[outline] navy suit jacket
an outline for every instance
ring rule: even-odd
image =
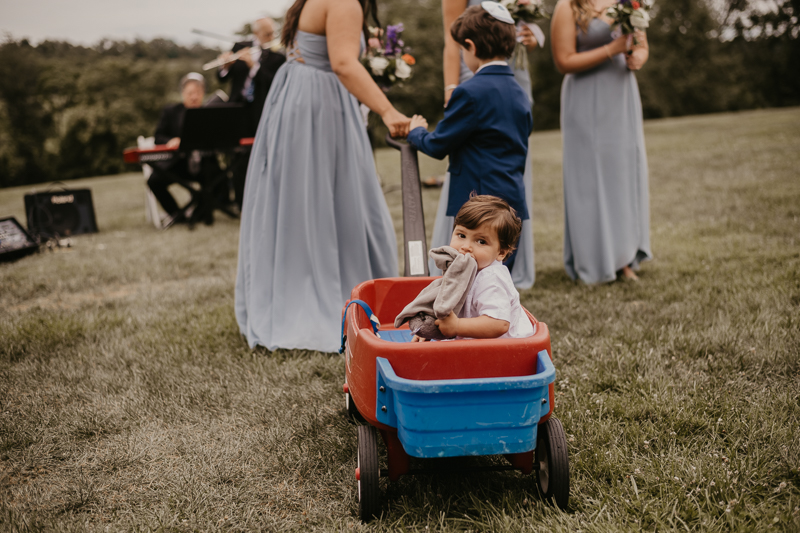
[[[472,78],[458,86],[453,92],[442,119],[432,133],[420,127],[409,132],[408,141],[418,150],[439,160],[449,155],[450,188],[446,216],[455,216],[472,191],[505,199],[523,220],[530,218],[527,209],[523,179],[528,148],[528,139],[533,125],[530,101],[515,79],[510,67],[502,65],[490,65],[482,69]]]

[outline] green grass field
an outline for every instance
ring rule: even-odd
[[[645,126],[650,168],[652,262],[643,264],[639,282],[589,286],[570,281],[562,267],[563,213],[560,132],[536,133],[531,139],[535,176],[536,285],[521,295],[523,304],[550,327],[558,390],[555,410],[568,435],[572,485],[570,510],[562,513],[538,500],[534,478],[510,472],[408,477],[385,487],[384,518],[364,526],[358,521],[355,483],[356,429],[343,413],[343,357],[313,352],[249,350],[239,334],[232,310],[239,222],[218,215],[215,225],[156,231],[144,221],[142,176],[136,173],[70,182],[68,186],[92,188],[100,233],[75,237],[72,245],[0,265],[0,531],[154,530],[167,531],[259,530],[392,531],[800,531],[800,108],[650,121]],[[400,232],[399,153],[385,150],[376,155],[386,195]],[[0,190],[0,213],[24,221],[23,188]],[[432,222],[439,191],[424,190],[427,221]],[[422,176],[444,172],[444,163],[422,158]]]

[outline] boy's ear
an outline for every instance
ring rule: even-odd
[[[474,42],[470,39],[465,39],[464,44],[464,48],[465,48],[469,51],[474,54],[476,50],[476,46]]]

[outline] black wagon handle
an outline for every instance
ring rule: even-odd
[[[417,151],[410,144],[393,139],[387,132],[386,141],[388,145],[400,151],[401,155],[401,167],[404,247],[404,277],[429,276],[427,257],[427,247]]]

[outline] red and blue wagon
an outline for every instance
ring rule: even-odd
[[[535,472],[543,498],[566,510],[569,498],[569,469],[566,437],[560,421],[553,416],[555,374],[548,327],[526,311],[535,331],[532,337],[521,339],[489,339],[412,343],[409,327],[394,328],[394,318],[434,278],[428,277],[423,253],[426,248],[416,152],[409,146],[389,140],[391,145],[401,150],[405,241],[405,277],[370,280],[355,287],[343,312],[343,333],[342,350],[345,356],[345,397],[349,413],[364,423],[358,426],[358,460],[355,475],[357,480],[360,518],[366,521],[379,514],[381,503],[379,478],[384,476],[393,482],[403,475],[425,471],[411,468],[411,458],[430,459],[464,456],[503,455],[510,464],[496,469],[516,469],[527,475]],[[386,446],[388,469],[379,469],[378,433]]]

